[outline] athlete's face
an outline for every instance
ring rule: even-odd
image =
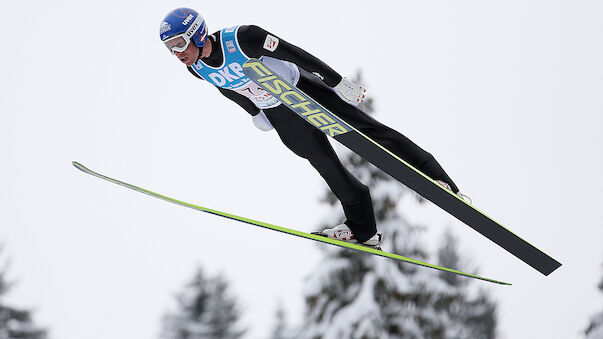
[[[199,47],[196,46],[193,41],[191,41],[188,47],[182,52],[174,52],[174,55],[182,62],[188,66],[192,66],[197,60],[199,56]]]

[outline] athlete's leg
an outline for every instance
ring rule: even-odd
[[[282,105],[275,108],[263,110],[284,144],[297,155],[308,160],[313,167],[319,172],[335,195],[341,202],[346,218],[346,224],[352,231],[357,241],[363,242],[375,235],[376,231],[375,219],[369,189],[350,173],[341,163],[329,142],[324,134],[310,125],[287,108]]]
[[[415,167],[430,177],[435,180],[441,180],[449,184],[455,193],[459,191],[459,189],[437,161],[432,155],[421,148],[409,139],[400,133],[379,122],[356,107],[346,103],[339,98],[332,90],[317,79],[314,75],[303,72],[304,77],[301,78],[297,86],[334,113],[363,133]]]

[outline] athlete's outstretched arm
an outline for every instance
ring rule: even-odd
[[[261,110],[255,106],[250,99],[233,91],[228,90],[216,87],[224,96],[236,103],[250,114],[253,116],[257,115]],[[191,67],[187,67],[187,70],[198,79],[205,80],[192,70]]]
[[[252,101],[248,98],[231,90],[224,89],[222,88],[216,87],[224,96],[236,103],[241,107],[247,111],[250,115],[255,116],[260,112],[260,109],[254,105]]]
[[[255,25],[240,26],[237,36],[241,48],[246,55],[254,58],[258,58],[264,55],[278,59],[293,62],[298,66],[312,73],[317,73],[324,78],[323,81],[332,88],[341,82],[342,77],[324,62],[302,49]]]

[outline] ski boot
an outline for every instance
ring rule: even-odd
[[[377,233],[367,241],[361,243],[356,240],[352,232],[346,224],[342,224],[332,228],[328,228],[320,232],[314,232],[311,234],[319,235],[333,239],[344,241],[349,243],[353,243],[372,248],[379,250],[381,250],[380,243],[381,245],[382,233]]]
[[[454,194],[458,195],[457,196],[467,203],[471,205],[472,203],[472,201],[470,197],[464,194],[463,195],[460,191]],[[447,183],[441,180],[435,180],[436,183],[449,190],[452,191],[451,186]]]

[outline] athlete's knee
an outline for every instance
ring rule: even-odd
[[[312,154],[312,150],[308,143],[304,142],[303,138],[296,138],[289,136],[285,133],[281,134],[279,132],[279,136],[283,144],[296,155],[305,159],[309,159]]]
[[[305,149],[302,147],[297,146],[299,145],[293,144],[284,143],[287,147],[290,150],[295,154],[300,157],[306,159],[307,159],[310,157],[310,153]]]

